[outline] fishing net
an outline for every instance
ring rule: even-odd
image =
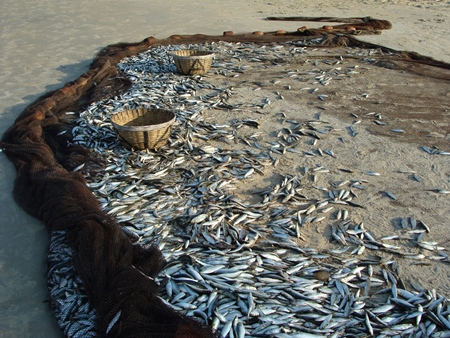
[[[105,166],[104,160],[93,151],[74,143],[71,131],[77,115],[67,112],[78,112],[93,102],[110,98],[126,91],[132,84],[117,68],[117,63],[122,59],[159,46],[225,41],[262,43],[296,41],[305,45],[314,45],[318,48],[338,46],[373,48],[389,54],[392,50],[356,40],[353,36],[361,34],[378,34],[380,29],[390,29],[390,22],[368,18],[343,19],[346,24],[318,29],[300,29],[296,32],[270,32],[263,35],[255,34],[234,35],[228,31],[222,36],[194,35],[177,35],[161,41],[151,37],[137,43],[121,43],[105,47],[93,61],[88,72],[58,90],[46,94],[27,107],[3,136],[1,144],[2,149],[15,166],[17,173],[13,194],[16,201],[26,211],[44,222],[52,236],[52,242],[49,254],[49,275],[57,270],[59,262],[70,261],[74,268],[65,270],[49,283],[57,288],[66,274],[73,274],[79,277],[78,283],[82,284],[91,308],[88,312],[95,313],[96,323],[95,329],[87,323],[84,331],[71,327],[70,309],[60,309],[58,321],[67,336],[87,336],[96,332],[99,336],[116,337],[211,337],[219,335],[200,321],[173,309],[158,297],[159,286],[154,279],[166,263],[157,245],[140,245],[133,234],[126,232],[115,218],[102,209],[98,200],[86,185],[86,178],[101,173]],[[384,66],[389,66],[402,67],[413,72],[440,77],[439,69],[449,69],[448,65],[414,53],[403,52],[393,61],[385,62]],[[339,21],[335,18],[322,18],[322,21]],[[304,21],[308,18],[280,18]],[[53,294],[53,302],[57,302],[58,295]],[[83,166],[84,177],[80,172],[79,167]]]

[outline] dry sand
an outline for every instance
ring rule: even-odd
[[[1,51],[0,133],[2,134],[26,106],[45,92],[61,87],[66,82],[74,79],[87,70],[90,60],[104,46],[121,41],[139,41],[148,36],[164,38],[177,33],[189,34],[194,33],[217,34],[230,30],[235,32],[270,31],[280,29],[293,30],[304,24],[297,22],[271,22],[262,20],[268,16],[296,16],[371,17],[389,20],[393,25],[392,29],[373,36],[360,36],[361,39],[396,49],[413,51],[450,63],[450,39],[448,35],[450,1],[408,1],[404,0],[310,1],[221,1],[151,1],[137,0],[126,2],[100,0],[96,1],[20,1],[4,0],[0,14],[1,30],[0,39]],[[48,235],[43,225],[23,212],[13,201],[11,194],[15,170],[5,156],[0,156],[0,337],[61,337],[46,299],[46,258]],[[410,271],[427,287],[435,285],[449,297],[448,283],[449,267],[442,265],[435,271],[419,268]],[[414,204],[415,196],[408,196],[407,208],[419,216],[437,202],[436,196],[420,200],[421,206]],[[436,216],[440,224],[434,224],[432,215],[427,221],[435,226],[448,248],[448,208]],[[433,173],[434,184],[449,188],[448,157],[446,162],[439,163]],[[382,150],[391,156],[402,156],[406,166],[420,166],[408,153],[400,154],[389,148]],[[371,152],[359,153],[357,159],[371,164]],[[448,135],[443,134],[441,149],[448,150]],[[442,89],[443,100],[449,102],[449,87]],[[385,217],[388,223],[390,210],[380,208],[379,213],[388,213]],[[379,202],[381,195],[373,195],[373,203]],[[318,27],[324,24],[304,23],[311,27]],[[440,202],[445,208],[449,202]],[[432,165],[424,161],[423,166]]]

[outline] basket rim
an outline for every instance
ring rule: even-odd
[[[123,113],[128,112],[126,111],[122,111],[115,114],[111,116],[111,122],[114,128],[118,131],[131,131],[142,132],[156,130],[166,128],[170,126],[174,123],[176,119],[176,115],[172,111],[166,110],[165,111],[167,112],[173,115],[173,116],[169,121],[157,124],[152,125],[136,126],[128,126],[120,125],[114,122],[113,120],[113,116]]]
[[[205,59],[213,57],[216,54],[213,52],[206,51],[200,50],[185,49],[181,50],[178,50],[174,51],[171,53],[172,57],[176,58],[189,60],[190,59]],[[202,55],[193,55],[195,56],[189,55],[187,56],[175,54],[179,51],[192,51],[200,53],[205,53]]]

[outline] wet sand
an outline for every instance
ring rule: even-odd
[[[0,43],[2,47],[0,58],[1,77],[0,104],[0,135],[5,131],[24,108],[45,92],[62,87],[67,82],[73,80],[86,71],[91,60],[100,49],[112,43],[139,41],[149,36],[164,38],[176,33],[191,34],[197,33],[216,34],[231,30],[237,33],[254,31],[293,30],[304,24],[297,22],[273,22],[263,20],[268,16],[318,16],[357,17],[370,16],[391,21],[393,29],[374,36],[360,36],[361,39],[396,49],[413,51],[450,63],[450,38],[447,33],[450,1],[368,1],[335,1],[325,0],[318,3],[302,1],[227,1],[192,1],[188,3],[178,0],[169,2],[136,0],[130,2],[92,1],[17,1],[7,0],[2,2]],[[2,153],[0,159],[0,283],[0,337],[61,337],[47,301],[46,274],[46,262],[48,235],[42,223],[23,212],[15,203],[11,194],[16,170]],[[306,26],[319,27],[323,24],[309,22]]]

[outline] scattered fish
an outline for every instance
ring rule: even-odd
[[[366,211],[371,202],[357,196],[365,194],[373,183],[353,176],[360,170],[339,162],[339,153],[319,145],[335,133],[343,143],[343,132],[355,137],[364,121],[340,130],[326,122],[326,112],[312,119],[300,121],[290,120],[288,111],[276,116],[282,120],[274,138],[266,144],[253,129],[263,130],[258,120],[243,116],[226,124],[217,125],[203,114],[210,109],[237,111],[250,108],[268,112],[277,104],[272,93],[252,104],[233,101],[237,89],[231,86],[220,88],[206,76],[180,76],[170,59],[170,50],[195,46],[159,46],[120,62],[119,69],[133,79],[134,85],[128,92],[116,97],[91,104],[81,113],[72,132],[76,143],[92,149],[103,156],[107,164],[104,171],[95,177],[86,177],[89,186],[106,212],[124,221],[123,230],[135,232],[139,245],[157,244],[167,260],[166,268],[154,279],[161,287],[160,299],[174,308],[211,326],[224,337],[304,337],[389,335],[412,336],[447,334],[449,299],[425,289],[407,290],[399,276],[400,262],[426,263],[435,260],[450,262],[444,246],[425,239],[431,228],[412,217],[403,217],[395,234],[378,238],[354,214]],[[96,337],[95,315],[82,291],[82,285],[71,264],[71,249],[64,243],[65,233],[53,232],[49,257],[49,284],[52,299],[57,299],[55,313],[59,325],[67,336]],[[131,109],[145,104],[156,107],[173,107],[178,123],[173,129],[167,145],[158,152],[148,150],[130,151],[122,146],[108,122],[111,114],[120,109]],[[289,43],[261,45],[220,42],[205,45],[217,53],[210,72],[231,81],[231,72],[245,72],[248,62],[256,70],[267,66],[266,62],[305,52],[307,47]],[[277,181],[257,191],[258,203],[248,202],[232,192],[244,182],[254,181],[256,176],[262,175],[278,161],[294,157],[305,161],[302,167],[278,176]],[[284,74],[284,81],[308,76],[311,82],[301,95],[313,94],[321,101],[334,99],[321,91],[334,80],[334,75],[311,69],[305,73],[293,70]],[[331,230],[329,240],[337,247],[325,253],[305,245],[307,229],[321,232],[325,225]],[[342,57],[335,76],[355,76],[364,72],[344,67],[346,61]],[[265,92],[264,84],[244,84],[259,95]],[[379,293],[387,293],[386,301],[366,300]],[[428,191],[446,195],[447,189],[435,188]],[[107,328],[112,329],[120,316],[118,312]],[[439,154],[440,150],[422,147],[429,154]],[[392,201],[397,199],[393,192],[383,191]],[[381,176],[379,172],[365,171],[367,176]],[[382,116],[374,113],[367,116],[379,120]],[[281,99],[282,86],[278,86],[277,98]],[[413,244],[404,247],[402,240]],[[325,65],[337,60],[324,60]],[[397,258],[384,258],[393,253]]]

